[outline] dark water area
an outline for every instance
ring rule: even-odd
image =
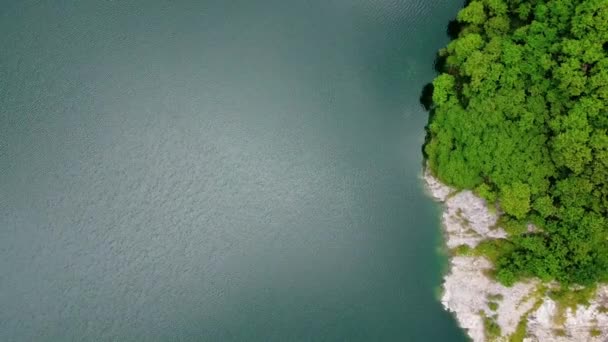
[[[443,311],[436,294],[444,261],[437,251],[441,243],[438,206],[425,196],[420,178],[426,114],[419,103],[421,87],[432,79],[435,51],[447,42],[446,27],[462,4],[446,0],[176,1],[21,1],[5,1],[0,9],[0,315],[0,341],[179,341],[464,341],[451,315]]]

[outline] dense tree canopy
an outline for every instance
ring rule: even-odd
[[[460,33],[440,53],[442,72],[433,82],[431,117],[428,128],[429,138],[425,148],[430,167],[441,180],[456,187],[473,189],[490,201],[496,201],[512,223],[524,224],[531,222],[540,228],[536,231],[510,230],[510,237],[502,242],[496,264],[498,279],[508,284],[523,277],[536,277],[568,283],[588,284],[608,279],[608,0],[472,0],[458,15]]]

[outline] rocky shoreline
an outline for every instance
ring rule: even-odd
[[[546,295],[542,284],[535,280],[517,283],[511,287],[505,287],[486,275],[493,267],[490,261],[483,256],[451,255],[449,269],[444,278],[441,301],[445,309],[453,313],[459,324],[474,342],[495,340],[539,342],[552,341],[558,342],[567,341],[608,341],[608,285],[599,286],[596,295],[587,307],[578,304],[575,311],[568,307],[563,314],[559,314],[557,303]],[[503,229],[497,226],[499,211],[489,207],[485,201],[468,190],[458,191],[441,183],[427,168],[424,172],[424,181],[431,196],[436,200],[443,203],[442,225],[448,250],[464,245],[475,248],[482,240],[503,238],[508,235]],[[488,336],[491,329],[500,333],[495,336]]]

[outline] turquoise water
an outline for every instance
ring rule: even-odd
[[[446,0],[176,1],[4,1],[0,14],[0,341],[134,340],[185,341],[460,341],[464,339],[451,316],[443,311],[435,293],[441,279],[439,208],[424,194],[420,179],[421,153],[426,117],[418,102],[421,87],[433,77],[432,61],[436,50],[446,43],[445,27],[461,4]]]

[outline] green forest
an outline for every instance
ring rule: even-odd
[[[608,0],[473,0],[458,13],[457,20],[449,25],[453,40],[438,53],[436,64],[439,74],[432,83],[432,101],[424,151],[431,171],[442,181],[460,189],[471,189],[491,203],[496,203],[503,214],[500,224],[510,233],[508,239],[496,240],[483,247],[492,255],[498,280],[507,286],[523,278],[537,277],[544,281],[557,281],[563,284],[591,285],[608,278]],[[528,230],[527,223],[533,223],[538,229]]]

